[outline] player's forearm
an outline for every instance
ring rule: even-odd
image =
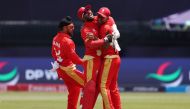
[[[100,39],[96,40],[91,40],[86,42],[86,45],[91,48],[97,48],[103,46],[105,42],[104,41],[103,39]]]
[[[71,59],[74,64],[82,64],[83,62],[81,58],[75,53],[72,53],[69,55]]]

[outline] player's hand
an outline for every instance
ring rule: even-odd
[[[90,32],[88,33],[87,34],[87,39],[92,40],[96,39],[95,38],[94,34]]]
[[[59,63],[56,61],[52,62],[51,61],[52,69],[49,71],[55,72],[56,72],[56,71],[59,67]]]
[[[110,34],[106,35],[106,37],[104,38],[104,42],[109,43],[113,42],[112,41],[112,36],[114,35],[111,34]]]

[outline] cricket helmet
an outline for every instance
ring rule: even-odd
[[[109,17],[111,14],[110,10],[106,7],[102,7],[102,9],[101,7],[97,13],[99,15],[103,17]]]

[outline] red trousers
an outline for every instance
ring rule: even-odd
[[[93,58],[85,61],[83,65],[84,65],[84,73],[86,78],[86,82],[89,82],[91,80],[96,81],[98,72],[99,72],[100,67],[101,63],[101,58],[99,57],[95,57],[97,58]]]
[[[67,109],[76,109],[79,96],[80,92],[80,89],[83,88],[83,96],[80,101],[82,106],[82,109],[93,109],[95,102],[97,98],[95,95],[96,95],[97,91],[96,82],[97,84],[97,75],[99,71],[101,63],[100,58],[101,57],[97,57],[95,58],[89,59],[83,64],[84,66],[84,74],[77,70],[73,70],[72,72],[66,72],[61,69],[58,69],[58,73],[59,77],[63,79],[68,89],[69,94],[68,97],[68,105]]]
[[[84,73],[86,78],[86,82],[84,83],[86,83],[83,90],[83,98],[82,96],[81,101],[82,109],[93,109],[94,106],[97,98],[96,96],[97,90],[97,86],[96,88],[97,84],[96,85],[97,81],[97,76],[100,69],[101,62],[100,57],[95,57],[97,58],[92,58],[87,60],[84,64]]]
[[[121,109],[121,104],[119,91],[118,86],[117,79],[118,81],[118,74],[120,66],[120,57],[118,56],[115,58],[104,58],[101,68],[98,78],[98,86],[101,93],[104,104],[104,109]]]
[[[68,100],[67,109],[77,109],[78,98],[79,98],[80,93],[80,89],[84,87],[85,82],[85,78],[83,74],[84,73],[79,72],[81,71],[75,70],[69,72],[63,71],[63,70],[59,68],[57,71],[60,78],[64,80],[66,87],[67,85],[68,91]]]

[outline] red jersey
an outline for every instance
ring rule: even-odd
[[[81,64],[83,63],[81,58],[76,54],[75,50],[75,46],[74,42],[73,42],[68,34],[60,32],[58,32],[56,36],[53,38],[52,47],[52,55],[54,59],[55,60],[62,66],[68,66],[74,64]]]
[[[101,40],[103,37],[104,39],[107,34],[112,34],[113,30],[112,26],[115,24],[115,23],[112,17],[109,17],[108,21],[102,25],[101,25],[99,33]],[[102,54],[103,52],[102,56],[105,57],[107,55],[118,55],[119,54],[118,51],[117,51],[110,45],[104,45],[106,46],[102,47]]]
[[[95,16],[93,21],[89,22],[85,22],[81,29],[81,36],[84,42],[85,46],[85,55],[88,55],[96,57],[101,55],[101,51],[100,50],[102,49],[100,49],[103,44],[104,44],[104,40],[98,40],[99,38],[99,28],[97,22],[97,17]],[[89,39],[89,37],[87,36],[90,32],[94,37],[95,35],[94,39]]]

